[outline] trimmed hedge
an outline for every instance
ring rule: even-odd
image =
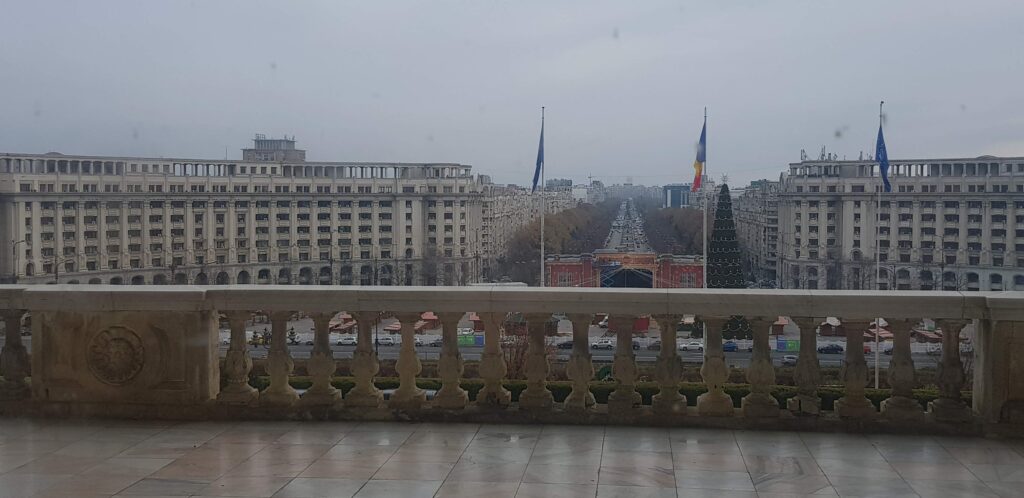
[[[843,396],[844,388],[837,386],[820,386],[817,393],[822,400],[822,410],[832,411],[834,402]],[[607,403],[608,396],[614,390],[616,383],[591,381],[590,390],[598,403]],[[680,383],[680,393],[686,396],[689,406],[696,406],[697,397],[707,391],[706,387],[699,383]],[[571,383],[563,381],[549,381],[546,385],[556,402],[563,402],[572,390]],[[741,399],[750,392],[749,384],[726,384],[725,392],[731,396],[736,407],[740,407]],[[641,394],[644,405],[651,405],[652,396],[661,391],[655,382],[641,382],[636,385],[636,391]],[[787,399],[796,396],[798,388],[790,386],[774,386],[772,394],[784,408]],[[912,394],[924,409],[929,402],[938,398],[938,391],[934,389],[916,389]],[[475,400],[477,394],[484,384],[479,379],[463,379],[459,385],[468,392],[470,400]],[[878,409],[883,400],[890,397],[890,389],[866,389],[866,396]],[[503,386],[510,391],[514,402],[518,400],[519,395],[527,386],[525,381],[504,381]],[[331,384],[345,394],[356,385],[351,377],[334,377]],[[438,379],[420,378],[415,382],[420,389],[437,390],[441,388],[441,383]],[[297,389],[307,389],[313,384],[308,376],[296,376],[289,379],[290,385]],[[398,378],[376,378],[374,384],[380,389],[396,389],[399,385]],[[252,376],[249,384],[261,391],[269,387],[269,376]],[[963,394],[966,403],[971,404],[971,392],[966,390]]]

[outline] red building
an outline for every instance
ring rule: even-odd
[[[624,253],[599,250],[592,254],[548,256],[545,263],[547,285],[553,287],[632,287],[655,288],[699,288],[703,286],[703,266],[699,256],[689,256],[657,255],[653,253]]]

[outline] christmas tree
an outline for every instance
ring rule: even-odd
[[[723,184],[717,199],[714,221],[708,246],[707,263],[707,288],[746,288],[742,269],[740,253],[732,211],[731,196],[727,184]],[[749,323],[742,316],[734,316],[724,325],[722,333],[724,339],[753,338]]]

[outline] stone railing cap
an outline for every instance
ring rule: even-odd
[[[109,285],[41,285],[26,287],[24,291],[24,304],[30,310],[53,311],[199,311],[209,309],[204,289],[200,287],[184,286],[131,286]]]

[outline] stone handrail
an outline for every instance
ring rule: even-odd
[[[674,423],[690,420],[745,421],[757,424],[825,419],[848,423],[869,420],[894,427],[917,427],[924,423],[979,427],[1015,427],[1024,420],[1024,392],[1021,362],[1010,359],[1024,354],[1024,293],[892,292],[783,290],[516,288],[506,287],[186,286],[151,287],[53,285],[45,286],[0,286],[0,307],[8,331],[16,330],[26,310],[32,318],[31,356],[16,333],[6,335],[0,368],[4,411],[29,410],[58,413],[198,417],[312,413],[340,417],[421,417],[505,419],[514,415],[540,421]],[[656,394],[650,407],[640,406],[638,372],[630,338],[632,318],[648,314],[661,325],[663,344],[675,344],[675,326],[684,313],[698,316],[708,327],[701,375],[708,392],[691,401],[680,393],[681,363],[675,347],[662,347],[655,365]],[[915,376],[910,349],[910,328],[923,317],[936,320],[946,333],[937,375],[940,396],[925,411],[912,396]],[[821,413],[816,327],[827,316],[841,317],[849,338],[842,370],[844,393],[831,413]],[[730,374],[722,353],[721,326],[734,314],[748,318],[754,331],[753,352],[747,374],[749,390],[737,411],[725,387]],[[776,380],[768,343],[770,324],[780,315],[792,317],[801,330],[800,355],[794,373],[796,392],[782,407],[771,393]],[[878,411],[866,396],[868,369],[861,343],[868,323],[877,316],[886,317],[895,337],[887,374],[892,393]],[[586,331],[595,313],[606,313],[619,336],[612,369],[615,384],[606,404],[597,404],[589,389],[594,370]],[[565,367],[573,390],[558,404],[546,386],[551,362],[544,348],[544,325],[553,313],[565,313],[573,325],[573,349]],[[442,347],[437,367],[441,387],[431,401],[415,383],[421,367],[413,345],[414,322],[425,310],[437,313],[442,325]],[[396,366],[401,384],[386,401],[373,381],[380,368],[370,334],[383,312],[399,319],[403,341]],[[506,313],[521,312],[527,320],[526,385],[515,404],[503,383],[506,372],[500,335]],[[462,386],[463,360],[457,345],[456,326],[465,312],[476,312],[485,324],[485,343],[478,370],[484,385],[473,402]],[[297,310],[311,315],[315,326],[314,347],[306,366],[313,385],[301,394],[288,383],[294,366],[285,338],[288,318]],[[248,384],[252,364],[245,336],[245,322],[257,309],[269,315],[273,337],[266,367],[271,383],[261,393]],[[335,360],[329,344],[329,318],[342,309],[356,318],[359,339],[351,360]],[[976,327],[972,407],[961,401],[965,378],[957,341],[959,330],[972,321]],[[344,396],[330,383],[339,363],[347,361],[355,384]],[[231,342],[222,363],[218,357],[218,320],[223,315],[231,327]]]

